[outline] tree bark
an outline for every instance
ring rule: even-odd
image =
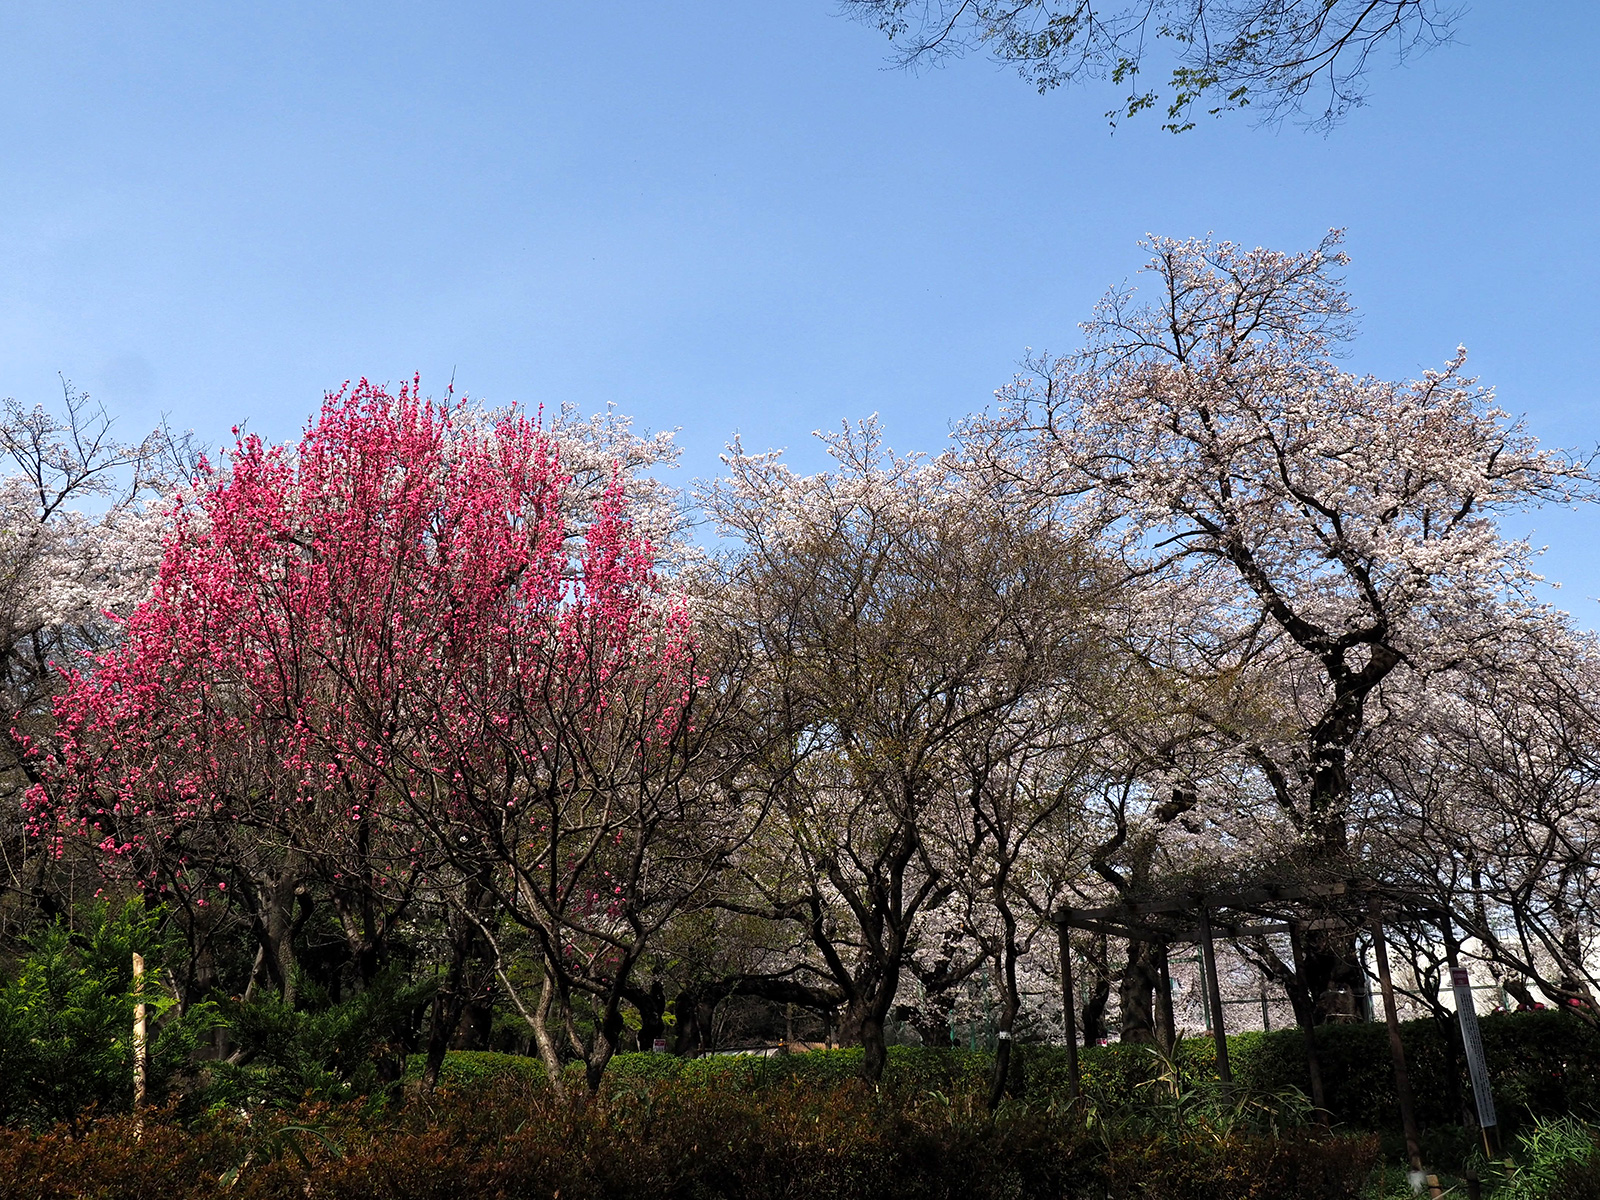
[[[554,1035],[550,1028],[550,1019],[556,998],[556,985],[552,974],[547,968],[541,988],[539,1001],[530,1023],[539,1056],[544,1065],[553,1091],[558,1098],[566,1099],[566,1092],[563,1070]]]
[[[1015,935],[1016,928],[1014,915],[1008,905],[1001,908],[1004,925],[1004,936],[999,957],[1000,981],[1000,1007],[994,1070],[987,1104],[991,1112],[997,1108],[1008,1087],[1014,1052],[1014,1029],[1020,1001],[1016,970],[1019,953]]]
[[[1154,947],[1156,981],[1154,1006],[1157,1043],[1165,1054],[1170,1055],[1176,1051],[1176,1032],[1169,964],[1169,947],[1164,943]]]
[[[1108,960],[1109,948],[1107,935],[1099,934],[1093,936],[1090,943],[1090,953],[1085,960],[1090,969],[1082,983],[1081,994],[1083,998],[1081,1013],[1082,1044],[1086,1047],[1094,1046],[1107,1037],[1105,1012],[1109,1002],[1111,981]]]
[[[1122,973],[1119,988],[1121,1015],[1120,1040],[1125,1043],[1154,1044],[1158,1041],[1153,998],[1160,978],[1154,943],[1131,939],[1128,944],[1128,961]]]
[[[893,1001],[893,991],[882,983],[875,988],[858,990],[856,997],[846,1007],[840,1030],[840,1044],[858,1044],[863,1048],[862,1078],[873,1084],[880,1082],[887,1062],[886,1020]]]
[[[1357,933],[1353,930],[1310,930],[1304,935],[1303,962],[1305,983],[1314,999],[1312,1013],[1315,1024],[1363,1022],[1369,1012],[1370,992],[1368,980],[1360,959]]]

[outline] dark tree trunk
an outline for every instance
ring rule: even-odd
[[[432,1000],[427,1048],[422,1079],[423,1090],[430,1091],[436,1086],[445,1056],[464,1008],[460,987],[462,968],[460,962],[452,961],[444,981]]]
[[[990,1111],[996,1110],[1012,1083],[1015,1049],[1014,1026],[1019,1006],[1014,984],[1014,961],[1010,966],[1011,986],[1002,989],[1001,1005],[994,1066],[988,1101]]]
[[[1304,950],[1304,936],[1299,927],[1291,927],[1290,936],[1294,968],[1283,976],[1286,990],[1297,1024],[1301,1028],[1306,1053],[1309,1091],[1319,1122],[1325,1125],[1329,1123],[1320,1065],[1320,1058],[1315,1029],[1315,995],[1308,986],[1303,968]]]
[[[860,1022],[857,1033],[863,1049],[862,1077],[875,1085],[881,1080],[887,1061],[887,1049],[883,1022],[871,1013]]]
[[[259,949],[246,993],[247,1000],[264,988],[277,990],[285,1005],[292,1007],[296,997],[296,964],[295,940],[311,915],[313,902],[299,872],[302,857],[292,850],[286,857],[277,880],[263,888],[261,910],[251,914]]]
[[[1009,1085],[1013,1061],[1015,1020],[1020,1008],[1020,997],[1016,970],[1019,952],[1016,940],[1016,922],[1010,907],[1002,899],[999,908],[1003,918],[1004,936],[998,957],[1000,1003],[999,1022],[994,1069],[988,1102],[991,1113],[997,1108]]]
[[[1366,972],[1361,962],[1357,936],[1353,930],[1310,930],[1304,935],[1303,964],[1306,985],[1314,999],[1312,1014],[1315,1024],[1365,1021],[1370,1011],[1370,991]]]
[[[425,1090],[432,1090],[436,1085],[445,1055],[458,1030],[470,999],[472,990],[466,986],[467,966],[477,950],[479,940],[476,928],[468,919],[452,914],[448,921],[451,947],[451,957],[445,978],[433,999],[422,1085]]]
[[[463,1006],[453,1040],[454,1048],[469,1051],[488,1049],[493,1017],[493,996],[480,994],[468,997]]]
[[[1176,1029],[1169,966],[1169,947],[1164,943],[1154,947],[1156,978],[1154,1001],[1154,1009],[1157,1043],[1167,1055],[1174,1054],[1176,1047]]]
[[[585,1078],[589,1092],[593,1095],[598,1093],[606,1066],[617,1051],[625,1025],[618,1004],[621,996],[613,996],[602,1018],[592,1051],[585,1059]]]
[[[918,1034],[924,1045],[931,1046],[950,1045],[954,1043],[954,996],[947,992],[942,994],[929,994],[921,1005],[910,1011],[906,1023]]]
[[[1121,1016],[1120,1040],[1127,1043],[1152,1044],[1158,1042],[1154,1008],[1154,994],[1160,978],[1154,943],[1130,940],[1127,965],[1122,973],[1119,989]]]
[[[880,1082],[887,1062],[886,1020],[894,995],[886,988],[881,986],[869,992],[858,992],[857,998],[846,1007],[841,1024],[840,1044],[858,1044],[863,1048],[862,1078],[873,1084]]]
[[[639,1051],[653,1051],[655,1040],[663,1038],[666,1030],[665,1016],[666,1002],[664,987],[660,980],[652,980],[649,990],[633,989],[628,997],[640,1015],[640,1028],[638,1033]]]
[[[714,1022],[716,1006],[722,996],[699,990],[686,990],[679,993],[673,1003],[673,1010],[676,1018],[673,1051],[682,1057],[694,1057],[710,1052],[714,1047]]]
[[[1105,1015],[1110,996],[1109,945],[1105,934],[1093,936],[1090,942],[1090,953],[1085,959],[1087,968],[1081,985],[1082,1005],[1080,1021],[1084,1046],[1095,1046],[1107,1037]]]

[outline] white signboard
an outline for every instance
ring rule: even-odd
[[[1480,1125],[1486,1129],[1496,1126],[1497,1120],[1468,971],[1457,967],[1451,971],[1452,983],[1462,1038],[1467,1058]]]

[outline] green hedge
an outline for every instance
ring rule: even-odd
[[[733,1054],[687,1059],[664,1054],[626,1053],[614,1056],[606,1071],[605,1080],[612,1087],[672,1081],[687,1085],[752,1091],[792,1082],[828,1086],[859,1079],[863,1052],[859,1047],[768,1056]],[[985,1052],[890,1046],[884,1084],[892,1088],[944,1092],[986,1079],[990,1060]],[[542,1063],[534,1057],[487,1052],[452,1051],[446,1055],[440,1074],[440,1086],[463,1087],[508,1077],[541,1080],[546,1076]],[[420,1077],[424,1063],[418,1054],[408,1061],[406,1075],[412,1080]],[[582,1068],[574,1062],[566,1067],[569,1086],[581,1085]]]
[[[535,1058],[503,1053],[470,1051],[452,1051],[447,1053],[441,1066],[438,1083],[442,1087],[459,1089],[494,1083],[507,1079],[541,1083],[547,1076],[541,1060]],[[410,1056],[406,1065],[405,1076],[407,1080],[420,1080],[425,1066],[425,1055]]]
[[[609,1077],[617,1081],[670,1079],[686,1084],[750,1090],[794,1082],[827,1087],[860,1078],[863,1051],[858,1047],[788,1054],[759,1055],[712,1055],[694,1059],[679,1059],[664,1055],[642,1054],[619,1055],[608,1068]],[[991,1061],[986,1053],[951,1049],[890,1046],[883,1084],[889,1089],[947,1093],[984,1080]]]
[[[1552,1011],[1487,1016],[1480,1023],[1502,1126],[1512,1131],[1535,1117],[1600,1116],[1600,1031],[1572,1013]],[[828,1086],[858,1077],[862,1053],[858,1048],[766,1056],[714,1055],[692,1060],[653,1054],[622,1054],[613,1059],[606,1076],[610,1087],[669,1081],[745,1091],[795,1082]],[[1389,1131],[1399,1126],[1386,1026],[1374,1023],[1320,1027],[1316,1033],[1327,1104],[1337,1120],[1353,1128]],[[1230,1059],[1236,1081],[1258,1094],[1309,1089],[1302,1032],[1295,1029],[1230,1036]],[[883,1084],[890,1090],[952,1094],[982,1084],[993,1060],[984,1051],[891,1046]],[[1429,1019],[1401,1025],[1420,1120],[1424,1125],[1451,1126],[1460,1120],[1445,1077],[1445,1047],[1440,1029]],[[1116,1044],[1080,1050],[1080,1068],[1086,1092],[1103,1100],[1129,1099],[1156,1077],[1160,1064],[1147,1047]],[[1066,1098],[1066,1053],[1061,1047],[1019,1045],[1016,1083],[1029,1102],[1044,1105]],[[458,1086],[511,1073],[525,1079],[544,1076],[537,1060],[511,1055],[453,1053],[447,1057],[441,1082]],[[1196,1080],[1215,1077],[1214,1047],[1209,1039],[1195,1038],[1181,1042],[1177,1057],[1182,1073]],[[1458,1064],[1460,1093],[1469,1097],[1463,1061]]]
[[[1552,1118],[1571,1114],[1591,1119],[1600,1114],[1600,1030],[1571,1012],[1549,1011],[1495,1015],[1479,1020],[1501,1126],[1515,1130],[1535,1118]],[[1399,1124],[1387,1027],[1380,1023],[1319,1026],[1316,1037],[1326,1102],[1335,1119],[1354,1128],[1388,1131]],[[1269,1032],[1247,1032],[1229,1037],[1229,1058],[1235,1080],[1250,1091],[1272,1094],[1289,1088],[1310,1091],[1303,1031],[1293,1029]],[[1445,1033],[1430,1019],[1402,1022],[1401,1030],[1419,1122],[1425,1126],[1456,1125],[1461,1117],[1447,1079]],[[1157,1063],[1144,1047],[1113,1045],[1086,1049],[1080,1053],[1085,1090],[1102,1095],[1127,1094],[1152,1077]],[[1053,1092],[1065,1087],[1065,1051],[1051,1047],[1035,1049],[1029,1082]],[[1182,1041],[1177,1058],[1184,1071],[1196,1077],[1215,1077],[1215,1050],[1209,1038]],[[1471,1103],[1465,1060],[1457,1058],[1457,1093]]]
[[[1493,1015],[1479,1021],[1501,1126],[1515,1130],[1535,1117],[1550,1118],[1571,1114],[1591,1119],[1600,1113],[1600,1031],[1573,1013],[1550,1011]],[[1317,1041],[1328,1107],[1338,1119],[1359,1128],[1388,1129],[1399,1124],[1386,1026],[1378,1023],[1319,1027]],[[1419,1122],[1425,1126],[1457,1124],[1461,1111],[1451,1102],[1443,1031],[1432,1020],[1402,1022],[1401,1030]],[[1237,1077],[1251,1087],[1308,1086],[1302,1032],[1293,1030],[1268,1034],[1248,1033],[1229,1040]],[[1457,1063],[1459,1095],[1471,1099],[1463,1059]]]

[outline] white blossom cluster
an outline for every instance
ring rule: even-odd
[[[6,400],[0,416],[0,455],[6,473],[0,480],[0,611],[9,652],[21,642],[42,637],[51,642],[68,629],[86,632],[102,624],[106,613],[126,614],[147,595],[171,516],[170,498],[184,483],[186,445],[161,429],[137,444],[125,444],[112,437],[110,418],[68,385],[61,413]]]

